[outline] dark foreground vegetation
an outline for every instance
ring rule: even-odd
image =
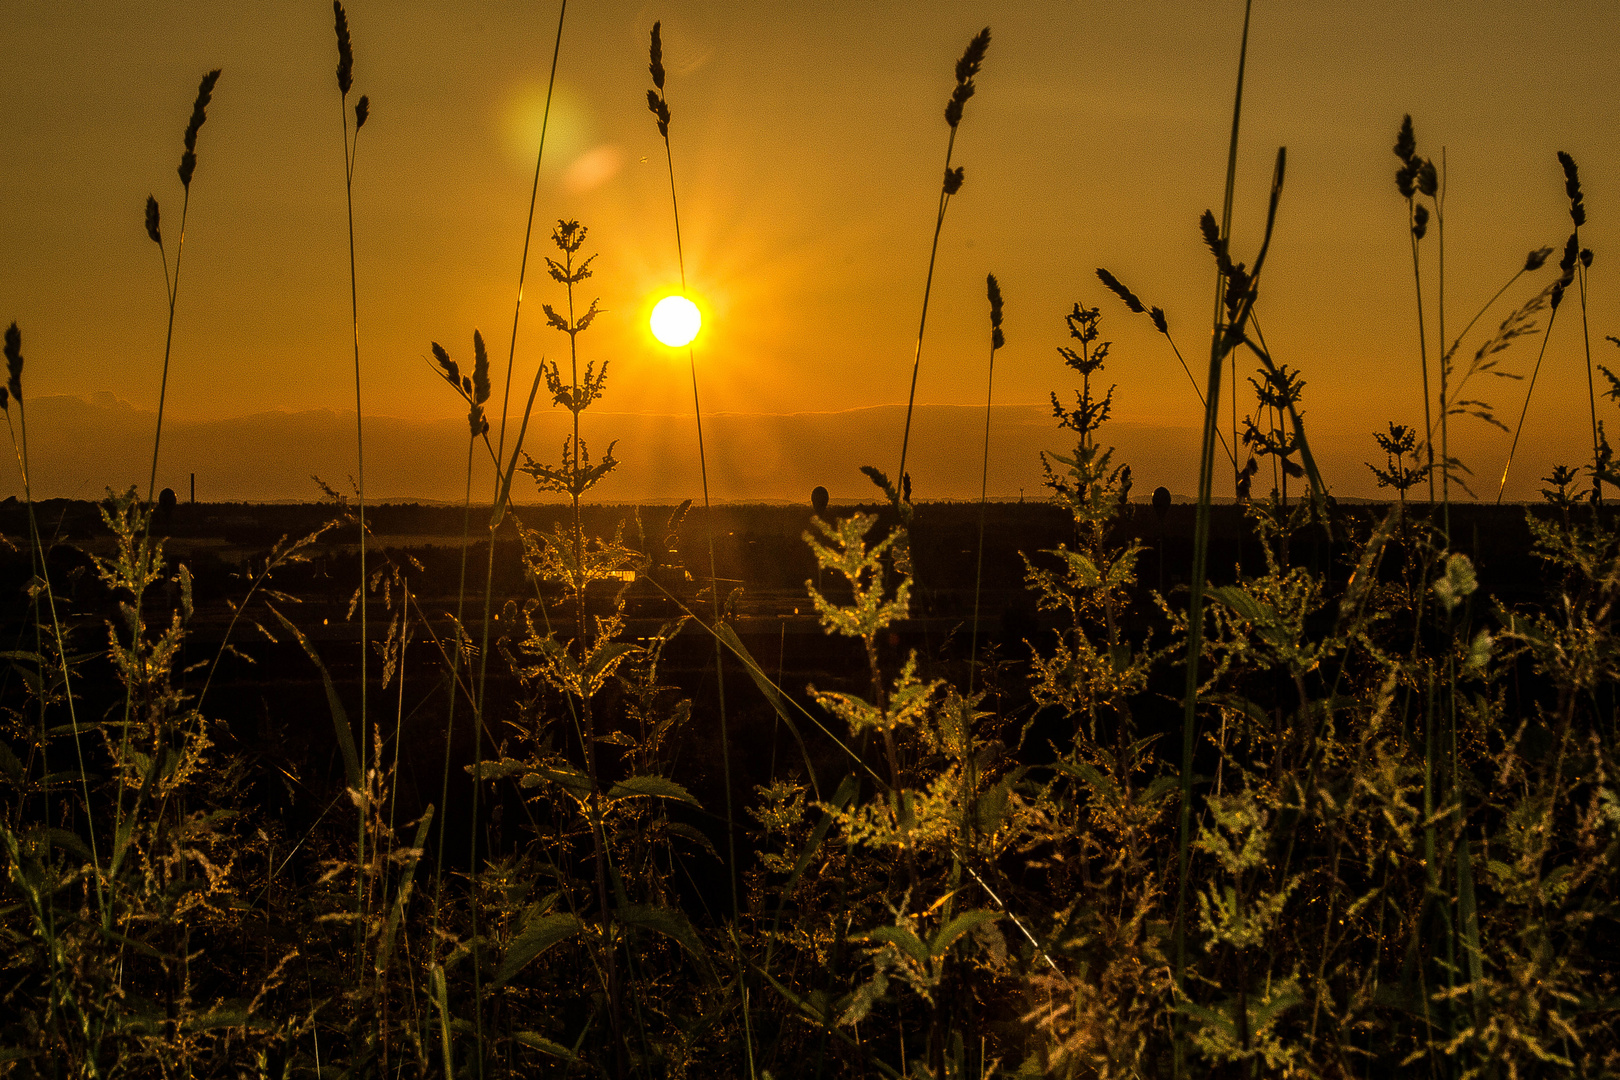
[[[446,608],[456,595],[418,560],[460,548],[420,546],[382,559],[371,720],[358,721],[354,624],[323,610],[317,578],[353,579],[353,522],[329,506],[352,542],[269,548],[240,535],[238,572],[208,587],[161,556],[143,584],[136,559],[146,524],[140,504],[112,503],[85,556],[47,544],[55,617],[9,619],[5,700],[6,986],[0,1020],[9,1067],[47,1074],[254,1075],[554,1072],[715,1075],[923,1075],[1169,1073],[1178,1025],[1201,1072],[1382,1075],[1466,1062],[1605,1075],[1615,1046],[1615,646],[1610,611],[1620,579],[1613,515],[1583,505],[1453,513],[1515,523],[1532,548],[1498,525],[1449,548],[1425,509],[1355,506],[1314,524],[1277,503],[1229,511],[1204,648],[1186,900],[1179,887],[1177,731],[1188,523],[1125,503],[1084,445],[1057,507],[1000,507],[990,531],[1032,540],[1017,589],[998,577],[974,654],[959,599],[931,619],[907,610],[908,594],[930,590],[927,552],[973,535],[964,508],[918,506],[909,533],[861,512],[824,522],[801,508],[732,511],[739,553],[798,522],[825,570],[796,555],[802,624],[815,604],[829,636],[796,633],[786,675],[788,609],[761,598],[788,592],[778,576],[745,584],[724,624],[732,745],[719,741],[713,665],[677,528],[638,550],[594,529],[587,544],[641,571],[640,581],[592,585],[584,636],[531,530],[494,635],[481,737],[471,733],[481,657]],[[915,578],[895,572],[895,543],[915,535]],[[240,508],[237,526],[318,511]],[[674,620],[627,615],[650,589]],[[948,582],[972,563],[933,554]]]
[[[880,496],[874,509],[769,511],[592,509],[582,500],[618,466],[579,439],[579,414],[603,394],[607,373],[577,347],[599,309],[573,296],[591,269],[578,222],[557,223],[547,320],[569,351],[537,372],[522,418],[488,415],[492,362],[477,331],[467,372],[435,342],[437,370],[468,407],[468,501],[448,545],[409,524],[429,511],[366,505],[362,451],[354,504],[336,500],[267,545],[258,511],[180,507],[155,495],[162,406],[149,486],[76,508],[31,501],[19,328],[6,333],[4,406],[26,498],[0,511],[15,541],[0,595],[0,1075],[63,1077],[992,1077],[1596,1077],[1620,1074],[1620,789],[1616,756],[1620,534],[1603,494],[1620,488],[1590,379],[1592,461],[1548,476],[1544,506],[1482,510],[1452,502],[1469,473],[1447,448],[1451,420],[1495,418],[1467,387],[1577,288],[1585,321],[1584,208],[1572,159],[1561,155],[1575,225],[1555,283],[1530,297],[1474,353],[1436,352],[1437,396],[1421,343],[1424,424],[1377,435],[1392,505],[1341,508],[1329,498],[1305,437],[1300,373],[1273,361],[1251,320],[1285,174],[1278,152],[1264,238],[1250,268],[1229,254],[1231,205],[1200,223],[1218,273],[1196,506],[1132,505],[1130,473],[1100,438],[1110,411],[1098,309],[1077,303],[1068,318],[1073,407],[1052,399],[1073,454],[1047,456],[1048,506],[998,509],[913,504],[903,434],[898,472],[866,471]],[[1443,185],[1407,120],[1395,146],[1415,259]],[[984,30],[957,62],[935,239],[964,176],[949,155],[990,39]],[[540,384],[574,424],[557,463],[522,453]],[[370,102],[350,102],[354,60],[345,10],[335,3],[347,183]],[[1220,433],[1221,382],[1242,355],[1257,364],[1244,429]],[[216,70],[202,80],[180,163],[183,225]],[[653,26],[648,103],[675,177],[660,36]],[[153,197],[145,229],[164,254],[171,329],[179,278]],[[1101,270],[1101,283],[1169,338],[1167,319]],[[1240,506],[1212,506],[1221,443]],[[559,508],[513,510],[518,472]],[[1002,343],[1002,293],[990,277],[991,367]],[[355,311],[356,417],[363,424]]]

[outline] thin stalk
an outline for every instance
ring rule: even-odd
[[[1599,432],[1595,409],[1595,390],[1588,324],[1586,279],[1587,269],[1584,259],[1577,259],[1576,278],[1578,284],[1581,308],[1583,340],[1589,396],[1590,419],[1593,445],[1593,481],[1592,497],[1595,504],[1602,504],[1601,460],[1599,454]]]
[[[32,562],[40,584],[45,594],[72,729],[85,809],[99,913],[106,928],[109,915],[105,900],[94,818],[91,812],[87,770],[85,766],[66,646],[49,576],[44,547],[40,538],[32,495],[28,463],[25,404],[19,393],[16,397],[21,439],[12,439],[23,483],[28,516]],[[37,594],[36,590],[34,623],[36,640],[35,655],[40,659],[41,699],[41,749],[43,773],[49,775],[48,762],[44,761],[47,732],[46,718],[45,677]],[[44,820],[50,820],[48,803]],[[10,415],[7,409],[7,422],[10,427]]]
[[[989,26],[985,28],[971,40],[955,68],[956,83],[944,114],[950,129],[942,184],[931,245],[909,391],[899,470],[893,481],[897,512],[901,499],[907,500],[906,465],[922,348],[932,284],[943,220],[951,198],[963,183],[963,169],[951,169],[955,139],[966,103],[975,93],[974,79],[979,71],[990,41]],[[902,524],[907,519],[902,512]]]
[[[1177,995],[1183,994],[1186,963],[1185,917],[1187,905],[1193,764],[1202,637],[1203,604],[1207,563],[1215,445],[1226,328],[1223,317],[1225,273],[1218,268],[1215,292],[1216,300],[1200,458],[1200,473],[1190,590],[1185,694],[1183,720],[1178,849],[1178,890],[1174,934],[1174,979]],[[1246,0],[1228,155],[1221,239],[1229,237],[1252,0]],[[1184,1069],[1185,1041],[1175,1038],[1174,1069],[1178,1077]]]
[[[942,188],[939,200],[932,240],[916,343],[914,351],[914,364],[910,384],[899,469],[894,479],[895,492],[903,492],[910,431],[914,409],[915,394],[920,368],[920,359],[931,292],[931,286],[937,259],[937,251],[944,218],[951,196],[950,192]],[[957,129],[952,125],[945,157],[945,171],[949,174]]]
[[[503,393],[500,428],[496,452],[496,465],[504,458],[504,443],[508,416],[509,396],[515,360],[515,350],[523,297],[527,258],[530,246],[539,180],[549,119],[549,115],[560,51],[560,45],[567,0],[562,0],[559,16],[545,106],[543,111],[540,137],[520,265],[505,387]]]
[[[398,684],[398,697],[396,709],[395,752],[393,764],[394,785],[392,790],[388,823],[388,834],[392,836],[397,805],[398,771],[402,727],[405,717],[404,707],[405,662],[409,636],[409,607],[411,595],[407,579],[402,579],[401,628],[395,674]]]
[[[515,352],[538,187],[566,8],[563,0],[560,11],[526,226],[509,351],[508,368],[503,395],[499,444],[495,451],[495,505],[489,534],[480,671],[474,710],[475,752],[470,873],[476,875],[478,785],[477,767],[481,762],[484,678],[487,662],[496,527],[502,514],[510,488],[512,469],[508,468],[503,482],[501,471],[509,409],[509,394],[515,362]],[[465,597],[468,544],[470,536],[470,499],[475,439],[469,442],[460,579],[457,597],[457,619],[458,637],[454,661],[458,670],[464,658],[462,627]],[[457,679],[454,670],[449,684],[450,705],[447,723],[443,777],[441,784],[441,807],[447,798],[451,748],[457,693]],[[434,908],[435,927],[439,918],[442,897],[445,815],[440,822]],[[480,991],[474,996],[478,1022],[480,1076],[483,1066]],[[528,407],[512,455],[513,467],[520,451],[529,416]],[[538,372],[529,399],[529,409],[539,384]],[[473,970],[476,986],[480,973],[476,953]],[[476,948],[476,902],[472,905]]]
[[[1220,235],[1223,239],[1230,236],[1234,199],[1240,117],[1246,59],[1246,52],[1252,0],[1246,0],[1233,118],[1223,196],[1223,210]],[[1230,375],[1232,390],[1230,405],[1231,438],[1230,449],[1234,479],[1234,500],[1239,496],[1238,488],[1240,473],[1237,456],[1239,441],[1237,403],[1236,399],[1238,383],[1236,350],[1232,350]],[[1225,280],[1224,274],[1217,273],[1213,316],[1218,335],[1222,316]]]
[[[180,228],[177,244],[176,257],[172,279],[169,274],[166,255],[160,240],[159,245],[160,256],[164,269],[168,309],[165,346],[155,433],[147,496],[146,501],[149,508],[153,503],[155,492],[155,482],[165,409],[167,381],[172,351],[173,332],[189,202],[189,184],[184,191]],[[150,537],[150,518],[148,518],[147,537]],[[144,557],[146,540],[141,551]]]
[[[445,739],[440,807],[447,808],[452,740],[456,707],[459,696],[458,687],[459,672],[465,660],[465,635],[463,624],[470,531],[470,500],[476,439],[469,438],[464,505],[464,519],[455,623],[456,642],[448,684],[449,700]],[[435,892],[433,906],[433,932],[431,936],[430,966],[438,962],[438,930],[441,910],[446,821],[449,815],[443,811],[440,816],[435,871]]]
[[[733,787],[730,763],[731,747],[729,737],[722,644],[717,632],[715,638],[715,656],[726,813],[728,879],[734,921],[740,918],[740,905],[737,886]],[[688,343],[688,355],[704,504],[704,518],[710,570],[710,587],[714,627],[719,628],[722,614],[714,544],[714,527],[706,467],[706,456],[702,430],[700,397],[695,362],[695,347]],[[660,117],[660,129],[666,152],[666,168],[670,186],[671,203],[682,295],[686,295],[687,285],[679,218],[677,187],[673,170],[673,155],[668,130],[668,110],[663,88],[663,72],[658,28],[655,24],[653,62],[658,101],[664,110]],[[732,935],[736,951],[738,983],[744,1006],[743,1015],[749,1076],[755,1075],[752,1025],[739,942]]]
[[[1173,338],[1165,331],[1163,335],[1169,343],[1198,398],[1201,408],[1205,407],[1206,403],[1202,388],[1197,383]],[[1237,444],[1235,413],[1233,423],[1233,442],[1228,444],[1225,432],[1217,431],[1222,450],[1232,463],[1234,470],[1235,484],[1238,469],[1237,458],[1234,448]],[[1232,378],[1236,379],[1234,359]],[[1233,407],[1235,411],[1235,397]]]
[[[369,650],[368,611],[367,533],[364,514],[365,504],[363,420],[361,370],[352,190],[359,129],[357,124],[351,145],[346,89],[339,95],[345,169],[345,186],[351,293],[351,322],[356,410],[357,483],[357,517],[358,521],[360,649],[359,675],[360,689],[360,744],[362,755],[368,751],[368,654]],[[363,875],[357,873],[365,858],[365,812],[358,815],[356,862],[356,965],[363,968],[364,934],[362,915],[364,902]],[[367,773],[362,759],[361,777]]]
[[[1508,457],[1505,463],[1495,504],[1500,505],[1511,465],[1519,442],[1529,405],[1555,320],[1558,307],[1554,306],[1549,316],[1547,325],[1521,410],[1521,415],[1516,426]]]
[[[1415,222],[1414,212],[1415,195],[1408,198],[1408,232],[1412,256],[1417,303],[1417,308],[1425,424],[1425,442],[1427,457],[1430,504],[1435,502],[1435,491],[1433,443],[1434,426],[1431,408],[1427,362],[1426,338],[1419,257],[1419,241],[1413,229]]]
[[[993,342],[990,352],[987,387],[983,459],[981,471],[981,494],[978,525],[978,546],[976,562],[973,617],[970,644],[967,696],[970,700],[973,694],[977,660],[977,635],[979,623],[987,500],[987,486],[994,362],[996,347]]]
[[[1442,506],[1443,534],[1448,549],[1450,545],[1449,486],[1450,459],[1449,450],[1449,415],[1451,404],[1449,399],[1450,357],[1449,352],[1440,357],[1440,422],[1442,445]],[[1434,200],[1438,251],[1436,311],[1440,346],[1444,348],[1446,340],[1445,326],[1444,257],[1444,209],[1446,189],[1446,150],[1443,145],[1438,197]]]
[[[148,207],[150,235],[156,239],[164,272],[167,307],[166,336],[152,457],[146,506],[146,521],[138,557],[143,576],[150,548],[151,516],[166,400],[166,389],[172,351],[172,343],[183,250],[189,206],[189,180],[183,184],[182,213],[173,274],[171,279],[165,248],[156,227],[157,203],[149,197]],[[133,710],[133,689],[126,685],[123,732],[121,738],[121,758],[128,761],[128,749]],[[124,784],[120,784],[115,802],[114,838],[122,833]],[[133,600],[138,613],[142,603],[142,597],[138,595]],[[145,655],[135,648],[141,664],[145,664]]]
[[[585,471],[581,461],[580,416],[589,399],[582,400],[577,365],[577,334],[580,330],[573,295],[574,273],[572,259],[583,234],[563,231],[560,225],[556,240],[565,252],[563,281],[566,285],[571,374],[570,412],[573,438],[565,455],[571,511],[574,572],[572,583],[574,614],[580,667],[583,671],[590,653],[586,613],[586,595],[589,579],[584,548],[581,508]],[[579,685],[579,709],[575,719],[590,790],[588,818],[591,824],[595,880],[604,926],[611,927],[612,915],[607,880],[609,853],[603,825],[604,813],[595,752],[596,740],[589,684]],[[605,950],[610,1017],[616,1054],[616,1071],[622,1073],[622,1003],[614,954],[611,945]],[[603,937],[611,943],[612,937],[610,929]]]
[[[474,710],[474,744],[471,843],[469,854],[469,874],[476,891],[477,867],[477,824],[480,787],[478,777],[482,761],[482,735],[485,722],[485,697],[492,603],[494,558],[496,534],[505,511],[511,483],[541,379],[541,372],[537,370],[513,451],[503,476],[497,476],[497,495],[489,526],[489,544],[485,585],[479,672]],[[469,905],[471,916],[474,1001],[479,1077],[483,1076],[484,1036],[482,1025],[481,949],[477,927],[478,905],[476,901]]]

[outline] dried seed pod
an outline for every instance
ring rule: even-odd
[[[145,216],[146,231],[152,241],[161,245],[162,241],[160,227],[159,206],[154,196],[149,195],[146,205]]]

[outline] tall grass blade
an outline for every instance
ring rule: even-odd
[[[990,42],[990,28],[986,27],[970,41],[956,67],[956,85],[946,107],[945,117],[950,129],[945,158],[944,177],[936,215],[914,354],[914,364],[910,384],[899,468],[893,482],[898,492],[909,493],[906,465],[921,355],[939,243],[943,222],[951,197],[960,190],[964,177],[963,168],[952,168],[954,144],[965,103],[976,92],[975,80]]]
[[[1195,521],[1193,564],[1191,569],[1183,719],[1179,809],[1177,897],[1174,930],[1174,982],[1178,998],[1184,993],[1186,962],[1186,922],[1193,769],[1205,583],[1207,564],[1214,458],[1222,366],[1225,357],[1227,332],[1223,317],[1227,278],[1225,269],[1217,269],[1216,299],[1201,446],[1198,499]],[[1252,0],[1246,0],[1225,183],[1225,201],[1219,238],[1223,245],[1229,239]],[[1176,1038],[1174,1068],[1179,1076],[1184,1066],[1185,1040]]]
[[[662,62],[661,23],[655,23],[650,34],[650,72],[656,87],[648,92],[649,108],[654,115],[664,145],[682,293],[686,294],[687,286],[672,149],[669,136],[670,112],[665,91],[666,73]],[[723,656],[720,639],[717,635],[715,642],[716,685],[721,739],[727,837],[727,865],[733,921],[740,918],[740,903],[738,894],[734,803]],[[688,344],[688,355],[704,504],[704,517],[710,568],[710,587],[714,627],[722,625],[722,603],[715,559],[713,514],[710,500],[694,347]],[[754,1076],[754,1043],[746,986],[742,984],[744,970],[739,950],[737,954],[737,974],[744,1002],[743,1016],[750,1078]]]

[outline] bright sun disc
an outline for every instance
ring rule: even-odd
[[[687,345],[696,337],[701,327],[702,319],[699,310],[695,304],[684,296],[670,295],[659,301],[652,310],[650,318],[651,333],[664,345],[675,348]]]

